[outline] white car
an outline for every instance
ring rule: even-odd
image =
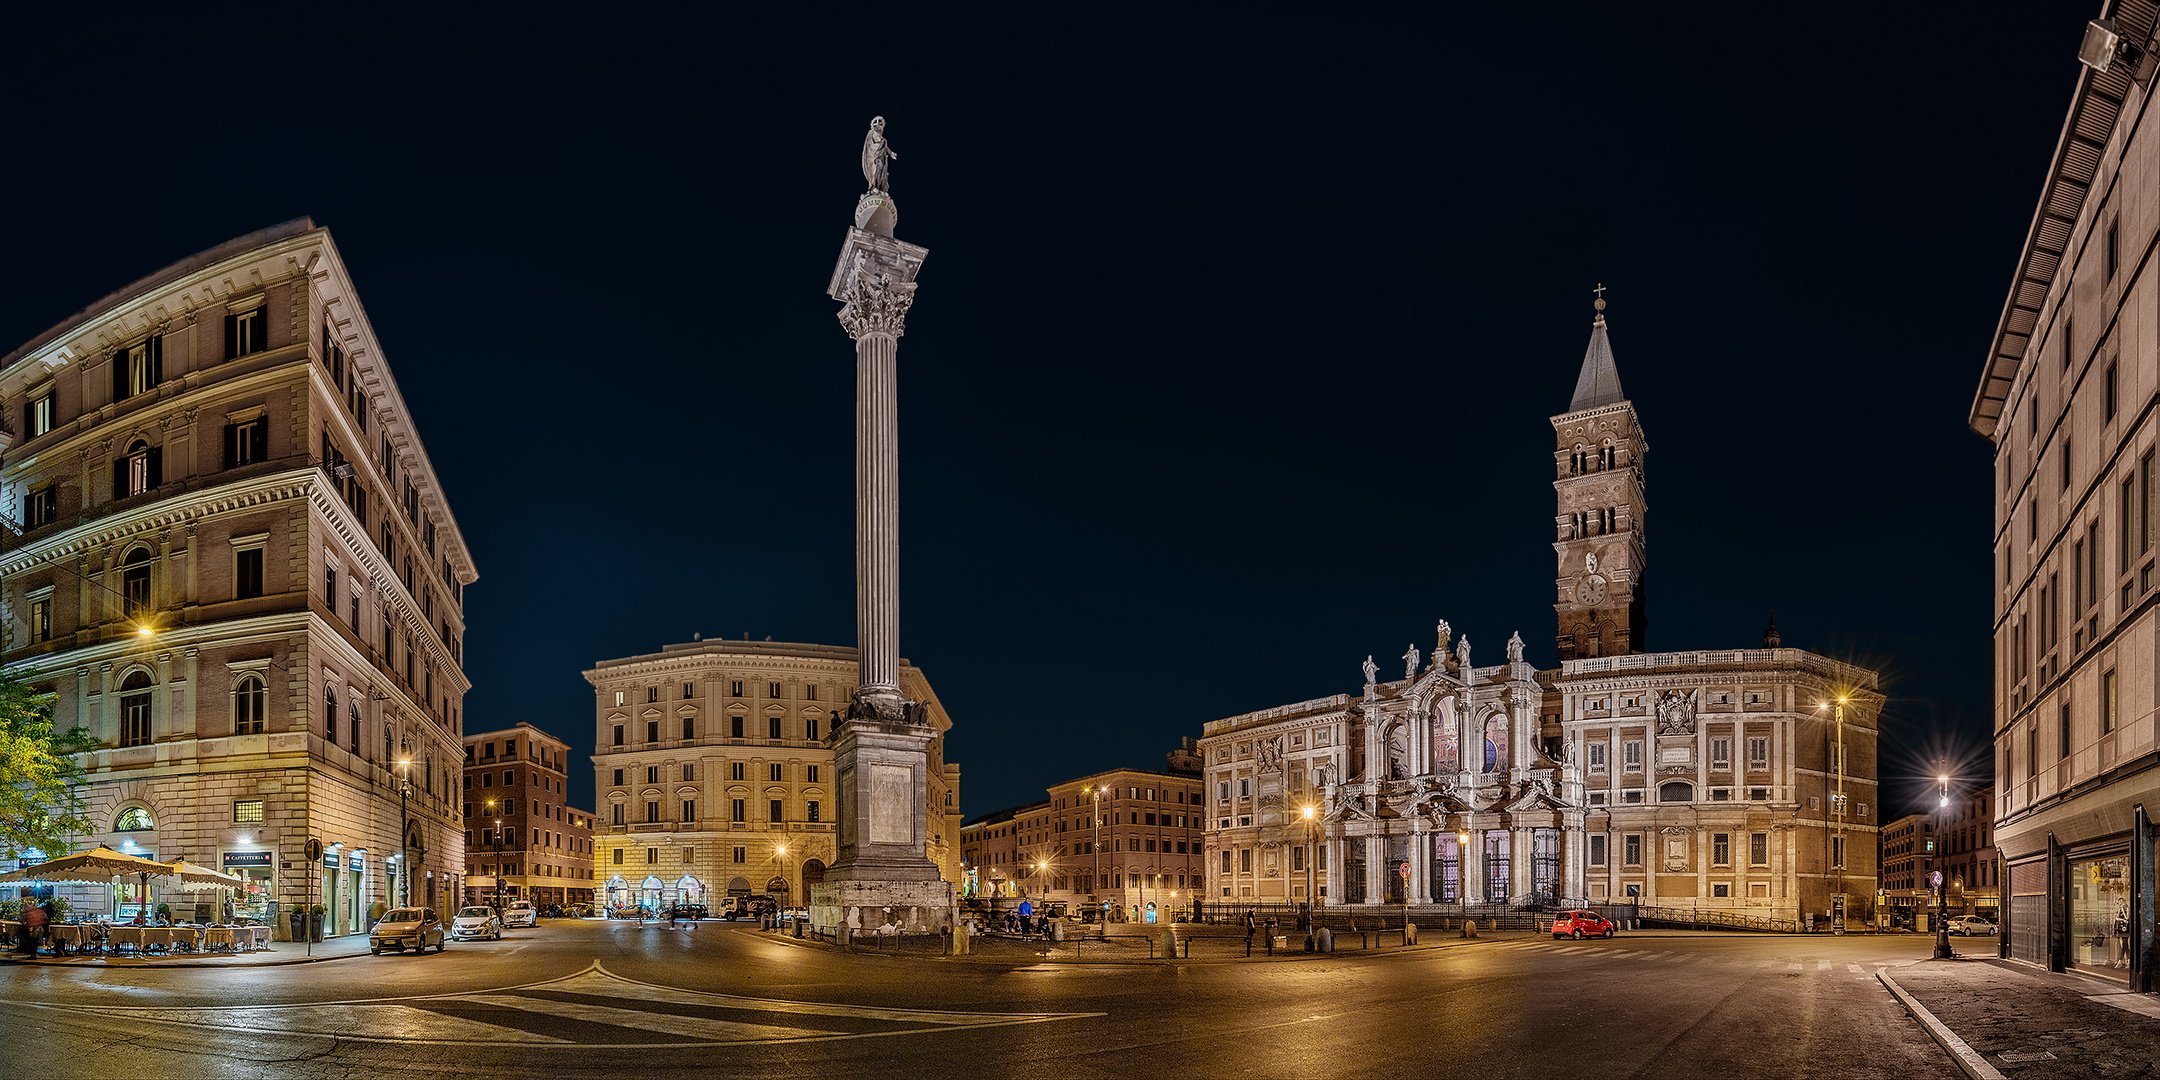
[[[507,905],[502,917],[502,925],[506,927],[537,927],[538,921],[537,909],[528,901],[518,900]]]
[[[450,929],[450,936],[455,939],[484,938],[491,940],[501,940],[503,921],[493,907],[480,905],[466,907],[458,911],[453,918]]]
[[[1998,925],[1982,917],[1967,915],[1953,917],[1948,920],[1948,933],[1956,935],[1999,935]]]

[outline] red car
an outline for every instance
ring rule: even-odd
[[[1613,923],[1591,910],[1573,910],[1560,912],[1557,916],[1552,928],[1552,934],[1555,939],[1571,937],[1578,939],[1589,937],[1613,938],[1616,929]]]

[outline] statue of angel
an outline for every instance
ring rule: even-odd
[[[1378,667],[1369,653],[1362,666],[1365,678],[1365,685],[1369,687],[1375,685]]]
[[[1418,648],[1412,643],[1403,658],[1406,664],[1405,673],[1405,679],[1412,679],[1416,677],[1420,654]]]
[[[873,118],[862,149],[861,166],[870,191],[889,192],[889,162],[897,159],[897,152],[892,150],[884,134],[885,120],[881,115]]]
[[[1517,630],[1511,637],[1507,645],[1507,656],[1510,663],[1522,663],[1524,658],[1524,644]]]

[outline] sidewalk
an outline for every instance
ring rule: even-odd
[[[277,966],[318,962],[370,955],[367,935],[356,934],[325,939],[310,946],[306,943],[278,941],[265,950],[232,954],[220,953],[137,956],[73,955],[57,957],[41,953],[34,959],[13,951],[0,955],[0,966],[54,966],[116,969],[133,968],[216,968]]]
[[[1977,1080],[1995,1077],[2046,1077],[2050,1080],[2095,1077],[2160,1077],[2160,996],[2131,993],[2120,983],[2084,975],[2051,973],[1993,957],[1922,961],[1885,971],[1881,977],[1894,993],[1902,989],[1952,1037],[1931,1031]],[[1959,1055],[1959,1042],[1970,1048],[1970,1055]]]

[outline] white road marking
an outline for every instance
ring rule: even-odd
[[[503,994],[481,994],[445,999],[494,1006],[581,1021],[690,1037],[702,1042],[737,1042],[779,1039],[796,1039],[833,1034],[828,1030],[810,1029],[726,1021],[589,1004]]]

